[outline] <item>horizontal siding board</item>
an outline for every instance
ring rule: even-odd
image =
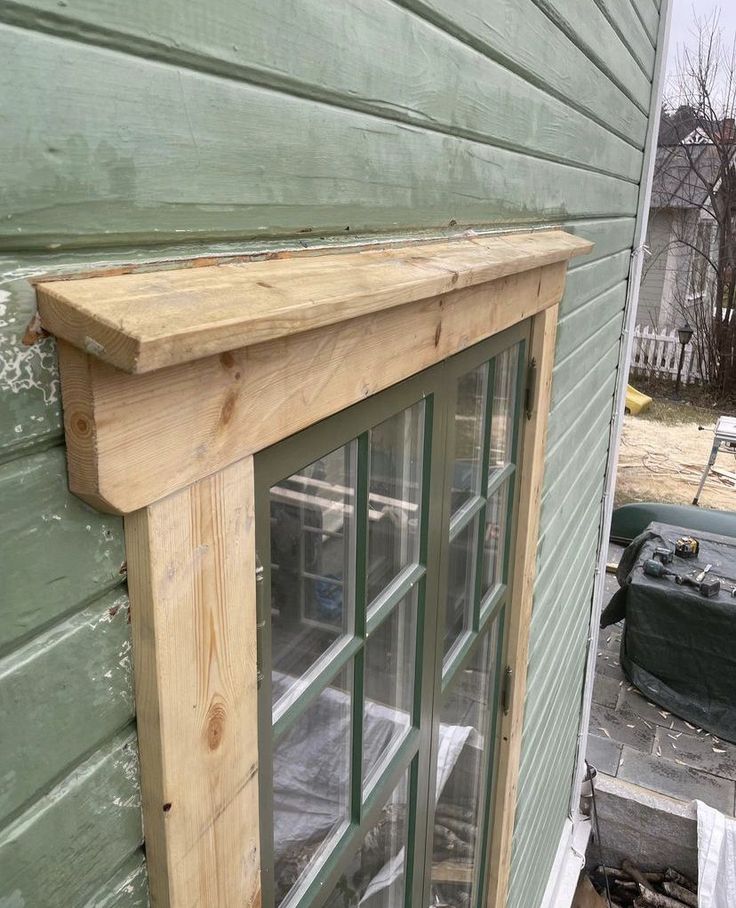
[[[139,850],[131,856],[115,874],[101,886],[99,890],[85,903],[84,908],[149,908],[147,869],[143,853]]]
[[[181,230],[203,237],[293,234],[319,226],[328,232],[380,230],[458,224],[546,222],[580,216],[630,215],[635,211],[638,192],[632,183],[595,173],[582,174],[575,168],[460,139],[217,78],[78,45],[69,54],[69,42],[5,27],[0,32],[0,50],[8,63],[3,72],[21,89],[6,94],[11,122],[29,108],[38,114],[21,136],[6,131],[0,138],[0,160],[9,188],[0,238],[8,246],[111,241],[169,239]],[[82,112],[71,121],[50,82]],[[114,93],[115,105],[104,103]]]
[[[658,8],[652,0],[628,0],[642,24],[651,44],[656,48],[658,36],[659,17]]]
[[[565,317],[559,324],[556,354],[558,361],[564,361],[576,351],[581,339],[586,337],[591,328],[599,326],[604,328],[613,318],[618,318],[619,324],[623,328],[623,313],[626,296],[627,282],[622,282],[590,300]]]
[[[289,93],[485,142],[616,174],[637,182],[641,169],[641,152],[593,120],[477,51],[388,0],[377,0],[369,6],[357,3],[326,4],[320,0],[302,0],[296,13],[292,0],[258,0],[245,5],[226,0],[211,1],[203,18],[200,6],[176,7],[168,0],[139,0],[117,5],[85,0],[60,9],[57,0],[29,0],[4,5],[4,18],[49,29],[52,33],[84,40],[251,83],[277,88]],[[355,54],[356,40],[360,42],[361,53]]]
[[[562,648],[551,666],[551,675],[545,679],[542,671],[550,671],[549,665],[544,664],[530,679],[530,689],[537,705],[535,710],[529,712],[528,738],[529,746],[525,751],[522,763],[522,773],[534,784],[531,777],[537,754],[545,749],[549,741],[559,735],[560,720],[568,710],[576,713],[578,717],[584,677],[584,665],[583,660],[587,630],[580,618],[589,604],[591,588],[582,585],[575,608],[566,611],[560,623],[567,633],[566,646]],[[580,576],[583,570],[579,567],[576,576]]]
[[[535,784],[534,769],[540,753],[545,753],[551,746],[558,750],[560,733],[560,720],[568,710],[579,716],[583,682],[583,660],[587,634],[577,613],[565,616],[569,620],[564,622],[568,632],[567,644],[552,665],[553,682],[547,679],[546,684],[551,690],[536,689],[536,681],[544,687],[546,681],[537,679],[530,689],[537,708],[529,713],[529,722],[527,735],[528,745],[525,749],[522,773],[530,785]],[[581,608],[589,603],[589,597],[579,602]]]
[[[548,548],[554,549],[556,540],[566,533],[579,504],[583,501],[596,500],[600,502],[602,498],[604,479],[603,465],[608,447],[607,440],[604,436],[600,442],[592,446],[587,459],[580,468],[579,478],[567,491],[554,487],[551,491],[547,501],[545,520],[541,529],[539,547],[545,550],[544,557]]]
[[[609,380],[613,388],[617,371],[620,352],[620,338],[618,333],[613,333],[610,343],[601,345],[598,361],[592,363],[587,373],[590,378],[590,384],[586,384],[586,374],[582,369],[578,372],[575,381],[572,373],[574,364],[570,361],[565,378],[572,379],[565,394],[556,394],[552,400],[552,413],[558,416],[563,409],[569,408],[574,411],[581,408],[589,396],[591,387],[595,387],[599,383]],[[562,418],[555,418],[554,423],[555,427],[565,425]]]
[[[507,908],[526,908],[538,905],[553,863],[563,826],[569,811],[569,793],[577,736],[576,709],[566,716],[562,713],[563,722],[557,727],[558,735],[553,735],[545,749],[545,759],[541,758],[533,767],[533,778],[541,783],[533,790],[526,776],[520,778],[520,787],[525,793],[525,802],[533,808],[529,813],[523,812],[523,818],[517,825],[512,872],[513,885]],[[553,710],[557,705],[550,703]]]
[[[570,265],[570,276],[578,268],[600,259],[608,257],[624,250],[631,252],[635,222],[633,218],[621,217],[623,218],[571,221],[565,222],[565,228],[575,235],[587,238],[595,244],[593,251],[586,257],[573,260]]]
[[[520,855],[519,867],[521,871],[523,892],[519,898],[509,900],[509,907],[517,905],[521,908],[538,904],[546,885],[548,875],[551,870],[564,824],[569,814],[569,793],[575,749],[571,741],[572,728],[565,728],[567,736],[564,746],[559,746],[548,766],[549,770],[545,775],[546,786],[537,792],[530,793],[531,797],[537,796],[537,803],[545,803],[546,811],[535,814],[536,823],[525,822],[528,835],[518,841],[517,845]],[[530,868],[545,868],[541,873],[530,873]],[[555,784],[558,778],[564,780],[564,785]]]
[[[9,825],[0,831],[0,877],[8,905],[47,908],[79,905],[88,900],[128,857],[138,851],[142,842],[137,749],[134,735],[128,731],[113,739]]]
[[[566,288],[559,321],[563,324],[573,311],[597,296],[627,279],[630,265],[630,249],[625,250],[595,261],[589,261],[587,256],[582,267],[571,270],[567,276]],[[581,333],[581,338],[588,336],[595,326],[591,325],[587,331]]]
[[[583,677],[565,677],[570,689],[561,693],[562,697],[548,703],[550,709],[555,710],[556,721],[546,741],[550,749],[550,759],[541,768],[536,761],[526,768],[522,775],[529,795],[526,807],[518,814],[519,828],[519,845],[523,848],[526,842],[532,848],[535,843],[549,847],[550,843],[546,835],[540,834],[550,822],[555,826],[560,821],[560,826],[569,812],[569,794],[576,750]],[[544,814],[534,809],[535,802],[539,802],[546,797],[551,801],[550,808]],[[552,842],[552,853],[558,844],[558,839]],[[564,785],[555,784],[558,779],[564,779]],[[558,820],[552,819],[559,810]],[[575,655],[580,658],[580,648]]]
[[[646,26],[635,8],[633,0],[595,0],[631,52],[637,60],[651,81],[654,67],[656,36],[656,28],[654,35],[650,35]]]
[[[0,465],[0,499],[3,503],[3,569],[0,573],[0,600],[3,604],[0,620],[0,651],[20,642],[67,614],[121,583],[121,566],[125,560],[121,520],[115,517],[97,513],[68,492],[64,449],[54,449]]]
[[[580,519],[591,521],[591,526],[577,525],[570,529],[569,534],[554,547],[548,546],[556,555],[552,562],[548,559],[538,573],[535,582],[535,596],[532,623],[535,638],[529,643],[533,661],[538,646],[545,650],[545,638],[537,639],[537,631],[541,636],[547,627],[546,622],[557,616],[554,607],[560,597],[567,595],[567,602],[571,603],[574,599],[571,592],[570,578],[576,575],[570,571],[577,565],[576,558],[583,558],[583,554],[588,552],[597,533],[597,515],[600,510],[600,499],[594,499],[584,504],[580,511]]]
[[[589,401],[586,405],[557,436],[554,445],[549,446],[545,466],[545,489],[555,481],[563,481],[564,468],[569,461],[570,448],[564,442],[568,441],[578,445],[584,443],[584,439],[590,436],[592,431],[603,431],[603,427],[610,422],[613,391],[612,387],[605,386],[598,389],[592,389]]]
[[[54,779],[130,722],[134,713],[127,596],[120,590],[115,590],[33,640],[0,662],[0,713],[3,718],[3,733],[0,737],[0,764],[3,768],[0,784],[0,821],[32,799]]]
[[[532,0],[496,0],[491,8],[482,0],[399,0],[402,4],[504,63],[507,67],[526,74],[534,81],[643,149],[646,132],[646,116],[641,107],[635,103],[563,32],[553,27],[551,21]]]
[[[18,276],[20,262],[0,260],[0,462],[42,445],[48,445],[60,441],[62,434],[61,412],[57,365],[53,339],[47,338],[31,345],[22,343],[26,328],[35,310],[35,293],[24,272],[22,278]]]
[[[618,30],[612,26],[609,11],[590,0],[535,0],[542,10],[556,23],[611,80],[620,85],[630,98],[643,110],[647,109],[650,87],[650,80],[654,62],[654,51],[633,11],[631,15],[636,21],[636,28],[640,31],[643,42],[637,41],[638,35],[626,33],[626,42],[622,39]],[[622,0],[628,6],[629,0]]]
[[[620,318],[614,315],[576,350],[575,355],[570,357],[556,367],[553,376],[553,406],[565,399],[570,392],[583,380],[587,371],[593,368],[598,361],[602,351],[608,350],[615,344],[620,344],[622,326]],[[552,421],[553,424],[562,418],[573,419],[575,414],[567,414],[567,418],[558,413],[554,413]]]
[[[539,614],[536,624],[539,631],[557,640],[558,645],[564,643],[572,646],[581,623],[578,605],[583,605],[587,613],[590,605],[591,575],[595,560],[597,533],[591,532],[580,538],[580,551],[576,553],[561,553],[569,558],[566,568],[568,578],[576,578],[579,582],[578,590],[571,594],[570,587],[565,588],[565,581],[559,582],[559,576],[554,578],[554,587]],[[567,646],[560,646],[558,653],[548,647],[531,648],[530,679],[547,677],[548,681],[556,671],[556,667],[565,657]],[[598,509],[594,507],[588,510],[587,516],[595,520]],[[534,715],[534,710],[530,710],[530,717]],[[562,636],[563,629],[568,636]]]

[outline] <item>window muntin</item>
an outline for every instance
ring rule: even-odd
[[[369,604],[405,566],[418,561],[422,472],[423,405],[419,403],[396,414],[369,430],[369,506],[367,597]]]
[[[515,405],[517,394],[519,363],[519,345],[507,349],[497,357],[495,361],[490,429],[489,468],[491,475],[511,462],[513,458],[512,449],[514,438]]]
[[[488,363],[482,365],[460,376],[457,382],[456,405],[454,415],[454,460],[451,495],[451,512],[454,516],[462,506],[481,492],[481,475],[483,455],[483,435],[485,419],[488,370]]]
[[[409,771],[407,770],[383,807],[376,822],[366,834],[358,851],[346,871],[337,882],[326,903],[326,908],[357,908],[359,903],[384,908],[404,908],[407,902],[406,873],[409,821]]]
[[[408,593],[367,637],[364,659],[364,707],[362,753],[364,793],[369,789],[376,774],[385,764],[386,760],[406,738],[412,724],[412,719],[417,663],[416,643],[417,637],[418,590],[416,583]]]
[[[350,443],[318,459],[275,485],[270,489],[271,617],[271,659],[274,674],[279,674],[279,683],[273,685],[273,703],[275,715],[303,691],[311,669],[327,658],[337,642],[352,634],[354,601],[356,442]]]
[[[262,729],[262,837],[264,906],[278,905],[272,871],[277,844],[269,818],[274,791],[270,790],[269,765],[281,738],[314,699],[320,697],[344,666],[352,674],[350,800],[348,816],[327,829],[318,847],[301,853],[306,865],[283,903],[284,908],[320,907],[343,891],[362,844],[404,773],[409,779],[409,828],[422,834],[407,843],[406,870],[412,880],[406,895],[408,907],[429,896],[435,802],[428,792],[438,779],[455,726],[439,721],[444,704],[457,697],[467,667],[481,656],[479,649],[503,624],[514,491],[516,444],[520,412],[518,396],[521,343],[493,341],[478,347],[496,346],[485,357],[474,348],[266,451],[257,458],[257,472],[270,477],[269,488],[285,483],[279,476],[300,474],[300,436],[314,463],[321,444],[341,437],[354,473],[345,486],[354,505],[353,556],[349,601],[353,603],[348,633],[341,633],[291,690],[299,693],[278,704],[271,733]],[[477,839],[486,841],[495,740],[492,730],[482,738]],[[379,629],[401,627],[401,672],[389,663],[378,688],[377,652],[386,646]],[[446,612],[451,575],[462,600],[460,631],[446,649],[442,608]],[[489,666],[488,728],[492,728],[498,655],[495,651]],[[491,439],[494,414],[499,428],[493,437],[504,449],[503,465],[492,471]],[[481,893],[483,852],[474,863],[473,900]],[[377,530],[388,515],[397,515],[388,542]],[[375,712],[397,719],[381,730],[371,721]],[[497,390],[496,375],[499,360],[514,366],[502,368],[505,384]],[[504,534],[500,545],[486,546],[488,524],[494,526],[493,540]],[[456,572],[450,573],[453,544],[456,549]],[[470,470],[456,472],[457,460],[470,465]],[[443,808],[458,785],[448,786]],[[414,644],[413,659],[406,654],[408,640]],[[378,892],[376,905],[389,896]]]
[[[311,864],[319,861],[328,851],[337,834],[349,822],[350,800],[351,731],[352,699],[352,665],[348,662],[308,706],[276,743],[273,750],[274,904],[278,907],[298,883],[303,880]]]
[[[480,848],[483,838],[484,803],[488,780],[486,770],[498,665],[499,621],[498,617],[479,638],[466,665],[459,670],[453,688],[445,698],[440,713],[440,736],[448,739],[438,751],[442,756],[438,761],[432,849],[431,886],[429,905],[477,905],[477,891],[480,881]]]

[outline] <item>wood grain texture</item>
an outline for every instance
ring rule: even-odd
[[[0,245],[8,249],[159,243],[195,238],[209,242],[223,239],[408,230],[457,225],[548,224],[578,217],[633,216],[638,194],[634,183],[525,154],[248,85],[4,26],[0,30],[0,51],[7,64],[0,75],[0,94],[6,103],[8,121],[27,124],[21,135],[6,131],[0,136],[0,164],[8,187],[0,233]],[[596,108],[614,114],[622,107],[620,91],[615,102],[596,98]],[[37,115],[28,123],[23,113],[31,108]]]
[[[169,0],[139,0],[113,5],[95,0],[83,0],[61,7],[56,0],[7,0],[0,15],[27,28],[39,25],[55,34],[231,78],[282,90],[291,94],[495,145],[513,148],[638,180],[642,155],[630,143],[509,69],[387,0],[375,0],[368,6],[360,2],[332,3],[314,0],[252,0],[246,5],[227,0],[211,0],[205,17],[198,6],[184,7]],[[590,6],[587,18],[594,24],[597,10]],[[354,52],[357,38],[362,52]]]
[[[650,0],[595,0],[599,5],[651,79],[655,54],[659,18]]]
[[[508,68],[525,72],[530,80],[619,134],[636,142],[638,147],[643,148],[647,121],[643,106],[648,99],[648,94],[639,96],[641,85],[637,89],[636,103],[566,34],[560,30],[533,0],[495,0],[492,16],[483,0],[400,0],[402,5],[415,11],[472,46],[503,62]]]
[[[590,252],[593,244],[561,231],[540,231],[532,233],[461,237],[448,241],[334,255],[302,256],[189,269],[42,283],[37,286],[39,311],[45,330],[127,373],[143,373],[366,316],[398,306],[549,265]]]
[[[0,601],[3,605],[0,620],[0,654],[121,583],[123,579],[120,570],[125,559],[121,524],[118,519],[97,513],[70,493],[67,486],[65,457],[62,449],[56,448],[0,466],[0,499],[3,519],[2,566],[0,573]]]
[[[11,824],[0,830],[0,893],[7,905],[43,908],[83,905],[98,889],[102,881],[109,879],[126,859],[140,848],[143,837],[141,822],[137,748],[133,729],[129,727],[122,733],[114,737],[43,795]]]
[[[152,373],[130,376],[64,343],[59,343],[71,489],[103,509],[127,513],[288,436],[558,302],[564,289],[565,262],[367,316]]]
[[[118,588],[35,638],[0,661],[0,710],[3,731],[0,737],[0,824],[45,788],[50,780],[61,777],[85,755],[101,745],[133,719],[132,666],[130,652],[128,600],[124,590]]]
[[[152,905],[174,908],[216,905],[220,908],[253,908],[260,905],[260,871],[258,839],[258,773],[253,465],[251,457],[126,518],[126,543],[129,563],[136,694],[146,846]]]
[[[520,468],[520,495],[517,520],[517,534],[511,592],[514,608],[509,611],[506,661],[512,668],[511,710],[501,718],[501,733],[502,744],[496,783],[497,797],[492,828],[491,847],[494,859],[491,863],[487,903],[488,907],[506,904],[508,896],[521,755],[526,685],[526,672],[534,586],[537,569],[537,552],[541,495],[544,481],[546,436],[551,391],[558,309],[556,305],[541,312],[533,322],[530,354],[538,363],[538,389],[532,417],[524,423],[522,439],[522,460]]]
[[[601,7],[592,0],[535,0],[553,22],[581,48],[588,58],[596,63],[641,109],[646,110],[649,97],[650,81],[654,63],[654,50],[647,38],[639,21],[629,6],[630,0],[622,0],[629,8],[635,24],[635,33],[624,32],[634,45],[633,51],[630,43],[624,42]]]

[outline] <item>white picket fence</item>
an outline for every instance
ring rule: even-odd
[[[655,329],[645,325],[637,325],[635,329],[630,370],[632,376],[644,376],[663,379],[676,380],[681,347],[676,330],[668,332]],[[701,381],[697,352],[692,341],[686,346],[681,378],[683,384]]]

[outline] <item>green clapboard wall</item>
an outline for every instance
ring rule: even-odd
[[[0,6],[0,344],[0,716],[0,908],[131,908],[148,903],[142,839],[121,522],[87,508],[67,492],[54,342],[23,343],[34,308],[33,277],[120,262],[149,261],[286,244],[342,241],[346,236],[560,223],[597,243],[594,254],[574,265],[562,309],[555,372],[510,897],[511,908],[536,908],[542,895],[566,816],[576,747],[595,556],[621,330],[658,31],[659,0],[125,0],[4,0]]]

